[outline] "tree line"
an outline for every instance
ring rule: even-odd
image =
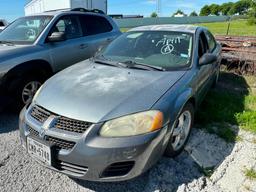
[[[195,11],[192,12],[188,15],[191,16],[199,16],[197,15],[204,16],[214,15],[216,16],[223,15],[227,16],[240,15],[248,15],[252,18],[256,18],[256,0],[240,0],[236,2],[229,2],[221,4],[216,4],[204,5],[201,9],[199,14]],[[183,14],[184,16],[188,16],[180,9],[171,15],[174,16],[178,14]],[[151,17],[156,17],[158,16],[156,12],[151,13]]]
[[[199,15],[202,16],[217,15],[215,16],[222,15],[228,16],[239,15],[246,15],[252,10],[256,3],[256,1],[254,0],[240,0],[236,2],[229,2],[221,4],[214,4],[206,5],[201,8],[200,13]]]

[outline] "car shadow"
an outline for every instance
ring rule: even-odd
[[[209,133],[215,133],[224,139],[229,142],[235,141],[237,135],[239,123],[236,115],[243,113],[246,107],[245,104],[245,98],[249,95],[250,91],[250,87],[243,76],[238,75],[234,73],[226,72],[222,72],[220,76],[219,82],[215,88],[210,90],[207,95],[200,107],[197,113],[195,122],[198,127],[202,127],[206,129]]]
[[[0,134],[5,133],[11,132],[17,130],[18,128],[18,112],[16,112],[4,110],[5,111],[0,112]]]
[[[209,177],[231,153],[235,145],[236,138],[239,131],[238,123],[234,115],[243,111],[245,107],[244,102],[245,97],[249,94],[249,87],[243,77],[229,73],[222,73],[220,77],[220,81],[215,89],[210,90],[197,113],[197,117],[195,127],[200,127],[193,129],[188,143],[184,151],[178,157],[170,158],[162,157],[158,163],[154,167],[144,174],[132,180],[114,183],[102,183],[85,181],[74,179],[75,182],[82,187],[90,189],[94,191],[135,191],[177,191],[178,188],[204,176]],[[213,129],[205,128],[211,126]]]
[[[71,179],[83,188],[87,188],[94,191],[110,191],[114,192],[125,191],[132,191],[130,192],[143,191],[176,191],[181,185],[190,183],[204,176],[210,176],[213,171],[231,154],[235,144],[235,140],[239,130],[238,123],[235,117],[236,114],[244,111],[245,107],[244,99],[249,93],[249,87],[243,77],[234,74],[226,73],[222,73],[217,88],[210,90],[196,115],[197,118],[195,127],[199,127],[193,129],[188,143],[184,151],[178,157],[170,158],[162,157],[159,162],[146,173],[132,180],[114,183],[105,183],[84,181],[75,179]],[[18,113],[9,111],[0,112],[0,134],[14,131],[18,129]]]
[[[205,131],[196,128],[191,132],[191,137],[185,150],[178,157],[172,158],[162,157],[158,163],[154,167],[144,174],[132,180],[114,183],[104,183],[84,181],[75,179],[74,180],[77,184],[85,188],[95,191],[110,191],[114,192],[125,191],[139,192],[144,191],[146,192],[161,191],[165,192],[170,191],[177,191],[178,188],[184,184],[188,184],[194,180],[204,176],[209,176],[211,170],[218,167],[228,155],[232,152],[235,143],[226,143],[224,140],[213,134],[205,133]],[[207,165],[211,167],[202,167]],[[215,165],[215,167],[211,166]]]

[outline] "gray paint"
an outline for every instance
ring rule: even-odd
[[[119,30],[119,29],[111,18],[105,15],[100,14],[88,13],[69,11],[62,11],[58,12],[54,12],[39,14],[40,15],[50,15],[54,17],[45,28],[36,40],[32,45],[12,45],[0,44],[0,85],[3,76],[7,76],[9,71],[17,66],[26,62],[37,60],[42,60],[48,62],[54,73],[55,73],[71,65],[83,60],[90,58],[97,51],[99,47],[105,45],[122,33]],[[111,32],[78,38],[74,39],[70,39],[62,42],[54,43],[46,43],[47,36],[52,28],[59,19],[59,18],[63,16],[75,15],[79,16],[84,14],[89,15],[94,15],[101,16],[105,18],[112,24],[113,28]],[[80,46],[82,43],[87,45],[86,49],[82,49]],[[9,85],[4,85],[7,87]],[[37,66],[38,68],[41,66]]]
[[[88,166],[89,170],[85,175],[80,176],[50,167],[50,168],[76,178],[95,181],[120,181],[133,178],[148,170],[153,165],[154,165],[164,152],[168,141],[172,133],[173,124],[175,120],[185,104],[191,99],[195,99],[195,110],[200,103],[211,86],[220,66],[220,57],[221,48],[219,44],[213,52],[218,57],[218,61],[201,67],[198,64],[198,43],[195,43],[193,48],[192,65],[185,71],[147,71],[131,69],[118,68],[96,64],[89,61],[84,61],[61,72],[46,82],[38,94],[29,108],[22,111],[20,117],[20,128],[21,138],[24,144],[28,135],[26,124],[38,131],[42,130],[42,125],[30,117],[29,112],[34,103],[40,105],[58,115],[80,120],[85,121],[91,121],[95,123],[83,134],[79,135],[58,129],[50,128],[46,131],[46,135],[52,136],[69,141],[75,141],[76,145],[71,151],[61,150],[58,154],[58,158],[63,161],[82,166]],[[105,121],[125,115],[148,110],[159,110],[163,112],[164,116],[164,124],[163,128],[157,131],[146,134],[136,136],[120,138],[105,138],[100,136],[99,132]],[[135,165],[128,174],[120,177],[101,178],[100,174],[112,163],[127,161],[135,161]],[[194,42],[198,42],[200,33],[206,30],[200,27],[194,28]],[[158,26],[154,26],[160,30],[164,30]],[[182,31],[181,27],[178,31]],[[171,27],[167,30],[172,30]]]
[[[149,110],[162,94],[168,90],[174,83],[184,75],[185,71],[175,72],[166,72],[135,70],[106,66],[99,64],[93,64],[88,60],[69,68],[59,73],[44,84],[38,96],[33,100],[39,105],[55,113],[75,119],[82,120],[86,119],[87,121],[96,123],[140,111]]]

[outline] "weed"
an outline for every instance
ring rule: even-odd
[[[252,169],[246,169],[244,172],[246,177],[250,179],[251,180],[256,180],[256,171],[255,170],[251,168]]]
[[[207,177],[211,177],[211,175],[212,175],[214,171],[214,167],[207,168],[199,167],[199,171],[205,176]]]

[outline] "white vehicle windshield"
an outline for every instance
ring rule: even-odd
[[[182,68],[190,66],[191,61],[191,57],[193,46],[193,34],[191,33],[178,32],[164,31],[138,31],[134,32],[129,32],[124,34],[115,40],[102,52],[102,56],[107,59],[110,60],[128,64],[129,63],[137,63],[144,64],[152,66],[160,67],[166,70],[172,70],[178,68]]]
[[[48,24],[52,18],[52,16],[32,16],[30,17],[26,17],[20,18],[15,21],[12,23],[5,29],[0,33],[0,42],[7,42],[15,44],[32,44],[38,37]]]

